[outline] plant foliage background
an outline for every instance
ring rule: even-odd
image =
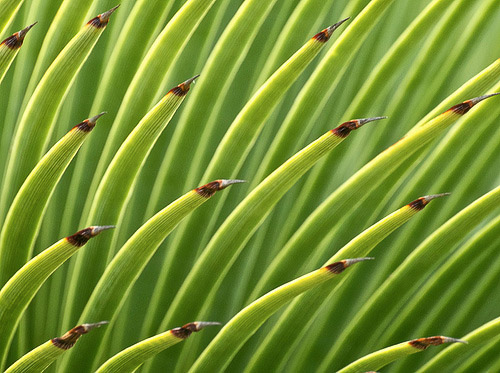
[[[80,322],[80,314],[105,267],[128,238],[155,213],[190,190],[216,179],[243,179],[249,181],[216,194],[185,219],[163,242],[127,295],[112,323],[87,335],[49,369],[64,372],[77,357],[87,361],[80,371],[89,371],[128,346],[160,332],[197,320],[226,322],[260,295],[319,267],[360,232],[407,203],[425,195],[451,191],[451,196],[437,200],[373,249],[370,255],[377,260],[346,270],[340,283],[322,287],[325,299],[319,308],[304,309],[299,323],[280,323],[287,306],[280,309],[244,344],[227,366],[228,372],[266,366],[271,371],[336,370],[369,353],[403,341],[437,334],[460,338],[499,316],[498,276],[500,275],[498,201],[495,193],[479,211],[432,241],[421,263],[395,288],[381,295],[382,307],[371,304],[374,294],[388,282],[417,247],[464,208],[499,185],[500,139],[500,105],[497,96],[485,101],[393,169],[383,169],[375,179],[362,181],[347,199],[331,207],[332,217],[321,210],[325,200],[378,154],[401,138],[425,117],[427,121],[459,102],[500,90],[500,69],[493,70],[481,84],[472,78],[492,64],[500,63],[500,0],[381,0],[159,1],[123,0],[55,112],[55,120],[35,124],[50,130],[44,153],[81,120],[106,111],[64,174],[50,198],[33,246],[33,257],[63,237],[91,225],[116,225],[116,229],[94,239],[46,281],[25,312],[9,350],[7,366],[46,340],[61,335]],[[1,34],[3,39],[37,20],[0,86],[2,194],[10,188],[6,176],[9,157],[41,158],[34,153],[15,154],[12,147],[23,112],[48,66],[88,20],[118,4],[109,0],[2,1],[10,10],[20,6]],[[236,229],[228,250],[239,255],[222,257],[220,271],[208,267],[205,275],[213,280],[193,283],[196,292],[184,292],[181,287],[195,266],[203,270],[203,262],[197,261],[232,211],[270,173],[311,141],[347,120],[385,115],[388,119],[362,127],[322,159],[279,200],[248,233]],[[124,210],[112,221],[88,221],[98,186],[116,151],[136,125],[170,89],[196,74],[201,74],[146,159],[125,196]],[[254,107],[241,143],[221,143],[232,122],[272,73],[315,34],[347,16],[351,19],[341,26],[273,107],[274,95]],[[141,367],[142,371],[188,370],[219,331],[214,326],[161,353]],[[500,330],[492,329],[491,333],[470,344],[440,371],[495,371],[499,366]],[[444,349],[439,346],[391,364],[382,371],[415,371]],[[162,52],[143,70],[164,29],[173,27]],[[167,23],[190,7],[202,9],[173,26]],[[291,337],[266,344],[277,328],[288,329]],[[92,249],[95,260],[80,267],[77,258]],[[278,257],[280,270],[263,285],[262,279],[276,263]],[[77,351],[85,345],[99,347],[89,356]],[[293,244],[299,254],[285,256],[279,252]],[[7,198],[0,218],[4,220],[15,193]],[[216,152],[223,145],[229,154]],[[276,96],[285,90],[273,87]],[[137,81],[141,73],[149,78]]]

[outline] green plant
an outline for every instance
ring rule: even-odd
[[[499,0],[354,0],[239,0],[124,0],[120,6],[108,0],[0,0],[0,70],[2,189],[0,201],[0,370],[12,372],[53,371],[109,372],[174,370],[179,372],[262,371],[496,371],[500,365],[496,352],[500,338],[496,285],[500,270],[499,162],[500,76]]]

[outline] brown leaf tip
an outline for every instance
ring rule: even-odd
[[[31,28],[37,24],[37,22],[36,22],[31,25],[18,32],[17,32],[0,43],[0,45],[5,45],[9,48],[14,50],[19,49],[22,45],[25,37],[28,32]]]
[[[448,196],[452,193],[441,193],[439,194],[435,194],[421,197],[409,203],[408,206],[413,209],[419,211],[423,209],[428,203],[434,199],[446,196]]]
[[[435,346],[440,345],[444,343],[459,343],[468,344],[468,342],[463,340],[442,336],[432,336],[434,337],[421,338],[409,341],[408,344],[415,348],[420,349],[418,350],[423,350],[427,349],[431,345]]]
[[[222,190],[233,184],[242,183],[246,182],[245,180],[233,179],[221,179],[206,184],[195,189],[196,193],[197,193],[203,197],[208,198],[214,195],[217,191]]]
[[[330,272],[335,273],[333,274],[338,274],[342,273],[345,269],[359,262],[370,260],[374,260],[374,258],[372,257],[365,257],[361,258],[358,258],[348,259],[337,262],[330,264],[325,267],[324,268]]]
[[[463,102],[454,106],[447,110],[448,111],[452,111],[456,113],[456,114],[463,115],[465,114],[473,107],[478,103],[490,97],[492,97],[500,94],[500,93],[492,93],[494,94],[489,94],[474,98]]]
[[[103,231],[115,228],[115,226],[111,225],[105,226],[92,226],[79,231],[72,235],[65,238],[67,241],[74,246],[79,247],[84,246],[91,238],[96,236]]]
[[[96,28],[104,28],[108,25],[109,19],[111,15],[120,5],[119,3],[118,5],[109,10],[105,12],[100,14],[94,18],[90,20],[87,24]]]
[[[214,326],[221,325],[221,323],[217,322],[209,322],[197,321],[199,322],[194,322],[186,324],[184,326],[172,329],[171,328],[171,333],[178,338],[183,339],[185,339],[189,337],[193,332],[197,332],[208,326]]]
[[[350,133],[350,132],[359,128],[365,124],[370,122],[388,118],[385,116],[380,116],[382,117],[377,117],[358,119],[351,120],[343,123],[334,129],[331,130],[332,133],[337,136],[343,138],[347,137]]]
[[[91,118],[87,119],[73,127],[73,129],[77,129],[84,132],[91,132],[95,126],[98,119],[104,115],[108,113],[107,112],[103,112]]]
[[[101,326],[110,323],[107,321],[101,321],[101,322],[90,324],[84,324],[76,326],[65,334],[63,336],[51,339],[52,344],[60,349],[67,350],[74,346],[74,345],[81,335],[88,333],[92,329],[98,328]]]
[[[199,74],[174,87],[168,92],[178,96],[185,96],[188,92],[192,83],[200,76]]]
[[[325,29],[313,36],[313,40],[314,39],[320,42],[325,43],[329,40],[331,36],[336,29],[350,18],[351,17],[348,17],[344,19]]]

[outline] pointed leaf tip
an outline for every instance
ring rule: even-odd
[[[211,322],[201,321],[197,321],[193,323],[195,324],[197,329],[196,331],[199,331],[207,327],[212,326],[219,326],[222,324],[219,322]]]
[[[463,340],[449,337],[443,337],[443,343],[457,343],[468,344],[468,341]]]
[[[109,10],[99,15],[101,22],[103,22],[103,23],[108,21],[112,13],[114,13],[118,8],[122,4],[119,4]]]
[[[240,183],[244,183],[248,182],[246,180],[234,179],[221,179],[220,182],[220,189],[223,189],[231,185]]]
[[[88,122],[95,125],[98,119],[104,115],[108,113],[104,111],[105,112],[102,112],[93,117],[88,119]]]
[[[470,100],[472,103],[474,105],[486,99],[500,94],[500,92],[496,93],[494,93],[481,96],[474,98]]]
[[[92,226],[81,230],[70,236],[66,237],[67,241],[74,246],[79,247],[83,246],[92,238],[96,236],[102,232],[106,230],[115,228],[116,226],[108,225],[106,226]]]
[[[435,199],[446,196],[448,196],[452,193],[439,193],[441,194],[436,194],[424,196],[417,199],[409,203],[408,206],[413,209],[419,211],[423,209],[429,202]]]
[[[447,112],[451,111],[459,115],[463,115],[465,114],[473,107],[478,103],[486,99],[500,94],[500,93],[492,93],[467,100],[450,108]]]
[[[34,23],[21,30],[18,33],[20,39],[24,38],[26,34],[30,31],[31,28],[35,26],[38,22],[34,22]]]
[[[216,192],[226,188],[227,187],[234,184],[247,182],[244,180],[240,180],[236,179],[232,180],[220,179],[222,180],[216,180],[201,186],[195,189],[195,192],[202,196],[202,197],[209,198],[215,194]]]
[[[88,332],[93,329],[101,327],[103,325],[109,324],[109,321],[99,321],[101,322],[94,323],[82,324],[82,327],[86,330],[84,331]]]
[[[435,199],[451,195],[451,193],[447,192],[446,193],[442,193],[429,195],[421,197],[424,198],[427,202],[427,203]]]
[[[370,260],[374,260],[374,258],[372,257],[364,257],[360,258],[357,258],[347,259],[336,262],[330,264],[325,267],[324,268],[330,272],[335,273],[333,274],[338,274],[342,273],[345,269],[359,262]]]
[[[116,228],[114,225],[107,225],[103,226],[94,226],[90,227],[91,229],[91,236],[94,237],[98,235],[102,232],[106,230],[108,230]]]
[[[331,36],[333,32],[345,22],[351,18],[349,17],[346,18],[338,22],[327,28],[327,33],[328,31],[329,36]]]
[[[334,134],[339,137],[344,138],[348,136],[350,132],[359,128],[365,124],[370,122],[388,118],[384,116],[379,117],[375,117],[358,119],[351,120],[343,123],[331,131]]]
[[[171,93],[181,97],[186,95],[189,90],[191,85],[200,75],[199,74],[181,83],[177,86],[170,90],[169,93]]]
[[[346,259],[345,262],[346,267],[348,267],[354,264],[365,261],[374,260],[376,259],[373,257],[364,257],[360,258]]]
[[[365,118],[361,119],[357,119],[358,123],[358,128],[367,123],[384,119],[385,119],[389,118],[386,116],[377,116],[379,117]]]

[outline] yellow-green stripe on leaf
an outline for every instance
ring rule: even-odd
[[[133,285],[153,255],[161,244],[170,233],[180,222],[185,217],[195,209],[204,203],[217,192],[233,184],[244,182],[241,180],[218,180],[194,189],[170,204],[151,218],[131,236],[118,252],[109,265],[93,291],[79,320],[101,319],[112,320],[126,299]],[[64,370],[85,369],[86,365],[91,363],[87,357],[95,355],[101,343],[94,341],[84,341],[78,353],[68,359],[68,364]]]
[[[191,368],[189,372],[208,372],[223,371],[231,361],[241,347],[257,330],[261,325],[281,307],[295,297],[308,290],[328,280],[341,273],[347,268],[352,265],[359,262],[374,259],[372,258],[355,258],[332,263],[315,271],[300,277],[269,292],[252,303],[241,311],[228,322],[209,345]]]
[[[0,371],[5,363],[6,353],[20,319],[31,301],[40,288],[50,275],[61,265],[82,247],[86,244],[89,239],[96,236],[103,231],[112,228],[112,226],[93,226],[82,230],[57,242],[53,245],[42,252],[27,263],[10,279],[0,291]]]
[[[3,184],[3,190],[0,201],[0,214],[5,212],[17,190],[43,153],[53,129],[53,124],[63,99],[105,28],[115,7],[109,11],[101,14],[88,22],[82,29],[66,46],[46,71],[30,99],[18,123],[16,133],[14,137]]]
[[[405,356],[426,350],[430,346],[437,346],[446,343],[460,343],[467,344],[467,342],[462,340],[443,336],[435,336],[431,337],[421,338],[402,343],[374,352],[359,359],[338,371],[338,373],[355,373],[369,371],[375,371],[382,368],[392,362]]]
[[[26,354],[7,369],[5,373],[37,373],[42,372],[46,369],[60,356],[73,347],[79,338],[93,329],[97,328],[108,323],[107,321],[100,321],[102,322],[88,324],[84,324],[76,326],[60,337],[54,338],[48,341]]]
[[[50,149],[28,176],[15,198],[9,210],[0,234],[0,285],[2,285],[30,258],[33,245],[38,233],[42,218],[46,207],[54,190],[63,174],[81,146],[94,127],[98,119],[103,113],[79,123]]]
[[[18,52],[23,43],[25,37],[27,33],[36,23],[31,25],[7,38],[0,43],[0,85],[6,73],[12,63]]]
[[[112,357],[97,369],[96,373],[122,373],[133,372],[148,359],[153,357],[160,352],[171,346],[183,341],[190,336],[193,332],[197,332],[208,326],[221,325],[217,322],[193,322],[177,328],[169,330],[161,334],[157,335],[131,346]]]

